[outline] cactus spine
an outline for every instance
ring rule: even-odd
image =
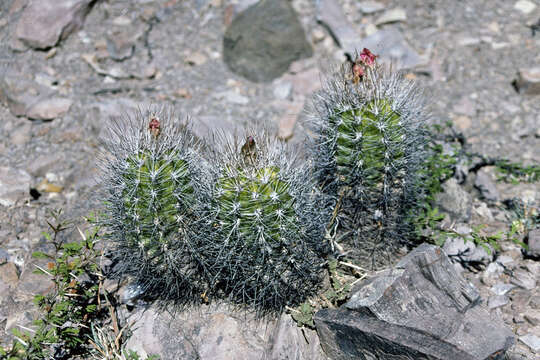
[[[323,211],[318,209],[312,189],[313,181],[306,166],[301,166],[291,157],[287,146],[263,134],[256,137],[249,136],[241,148],[238,140],[223,140],[225,151],[214,158],[217,179],[214,194],[216,238],[213,246],[207,250],[213,261],[216,278],[215,287],[235,303],[247,304],[260,313],[278,312],[286,305],[299,303],[315,291],[320,280],[320,273],[323,263],[320,253],[324,248],[322,237],[324,226]]]
[[[332,226],[342,225],[348,234],[353,253],[361,261],[375,267],[385,265],[399,246],[408,240],[411,232],[409,218],[422,194],[420,185],[423,171],[426,138],[425,131],[426,114],[423,109],[422,99],[416,86],[399,74],[389,72],[376,64],[374,55],[365,48],[352,67],[344,66],[327,80],[324,88],[318,95],[311,124],[315,135],[312,150],[319,181],[325,190],[334,200],[337,218],[332,221]]]
[[[198,250],[197,237],[190,232],[200,217],[201,201],[205,186],[205,173],[201,167],[205,164],[197,155],[198,144],[188,130],[175,121],[174,115],[164,109],[153,112],[139,113],[133,118],[124,119],[111,128],[110,135],[106,145],[108,152],[104,158],[106,201],[106,217],[104,221],[114,245],[113,256],[118,262],[115,272],[117,276],[132,276],[146,296],[180,304],[198,302],[205,287],[203,261]]]

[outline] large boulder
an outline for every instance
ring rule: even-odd
[[[261,0],[238,15],[226,31],[224,38],[224,60],[232,71],[254,82],[268,82],[280,76],[287,71],[290,64],[296,60],[312,56],[313,51],[306,39],[305,33],[289,1],[285,0]]]
[[[322,347],[331,359],[381,359],[472,360],[503,359],[505,351],[514,343],[513,333],[498,319],[492,319],[486,308],[482,304],[478,291],[458,274],[444,252],[438,247],[424,243],[402,259],[394,268],[379,274],[364,282],[345,305],[338,309],[323,309],[314,316]]]

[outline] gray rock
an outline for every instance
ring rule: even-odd
[[[133,56],[135,48],[135,44],[132,38],[127,33],[123,32],[116,32],[107,38],[106,42],[107,46],[107,51],[110,58],[116,61],[122,61],[130,58]]]
[[[0,248],[0,265],[1,265],[5,264],[8,260],[9,259],[9,255],[8,252],[3,249]]]
[[[385,5],[379,2],[375,1],[371,1],[367,0],[369,1],[360,1],[357,5],[361,12],[365,14],[369,14],[377,12],[383,10],[385,7]]]
[[[527,252],[526,252],[528,256],[536,257],[540,257],[540,229],[534,229],[529,231],[527,238],[527,243],[528,247]]]
[[[527,356],[519,353],[511,352],[507,352],[505,360],[529,360]]]
[[[540,352],[540,338],[537,336],[533,334],[527,334],[519,337],[519,340],[536,352]]]
[[[490,262],[484,271],[481,276],[481,279],[484,284],[489,286],[491,285],[495,285],[498,279],[504,271],[504,267],[498,263],[496,262]]]
[[[406,41],[401,32],[395,29],[387,29],[383,30],[380,30],[358,42],[357,48],[361,49],[365,47],[369,49],[375,54],[379,56],[380,61],[385,62],[392,62],[392,64],[396,70],[403,69],[408,69],[427,64],[427,61],[420,56]]]
[[[195,135],[201,138],[206,138],[216,131],[231,134],[237,125],[227,116],[209,115],[200,116],[193,118],[191,123],[193,132],[195,133]]]
[[[81,28],[85,18],[95,0],[42,0],[38,1],[33,1],[25,8],[17,25],[15,32],[16,39],[30,47],[38,49],[46,49],[54,46],[60,41],[65,39],[73,32]]]
[[[534,67],[536,68],[522,69],[519,70],[517,79],[514,84],[519,93],[530,95],[540,95],[540,67]]]
[[[469,96],[464,96],[460,98],[460,99],[453,107],[453,111],[458,114],[465,115],[470,117],[474,117],[476,114],[476,106],[475,102],[472,101]]]
[[[511,283],[515,285],[525,289],[530,290],[534,289],[536,286],[536,280],[533,275],[522,269],[517,269],[519,270],[514,271],[512,275]]]
[[[359,36],[354,29],[354,27],[348,22],[341,6],[338,1],[332,0],[319,0],[317,8],[317,19],[322,25],[326,27],[338,45],[351,55],[354,55],[355,49],[358,43]]]
[[[245,10],[251,6],[257,3],[260,0],[240,0],[235,6],[234,8],[235,12],[241,12]]]
[[[240,105],[245,105],[249,103],[249,98],[246,97],[231,89],[223,92],[217,93],[215,95],[216,98],[225,100],[229,103]]]
[[[122,294],[120,298],[120,302],[124,304],[126,304],[133,305],[135,300],[136,300],[141,297],[144,293],[141,286],[137,284],[132,283],[127,286],[123,289]]]
[[[442,185],[443,192],[437,194],[436,201],[441,210],[448,213],[453,220],[461,222],[468,222],[470,219],[472,204],[472,200],[471,195],[460,186],[454,178],[451,178]]]
[[[480,192],[483,198],[489,201],[495,202],[499,200],[500,196],[495,184],[491,179],[490,175],[482,169],[477,172],[475,181],[474,185]]]
[[[293,320],[290,315],[283,314],[277,323],[273,332],[269,340],[270,347],[266,352],[264,360],[303,359],[323,360],[328,358],[324,354],[320,345],[319,339],[315,331],[307,329],[300,329]]]
[[[285,73],[292,62],[299,59],[312,56],[313,52],[311,46],[307,41],[305,33],[289,1],[285,0],[261,0],[238,15],[233,21],[225,33],[223,47],[224,60],[232,71],[247,78],[248,80],[256,82],[265,82],[273,80]]]
[[[73,102],[69,99],[58,97],[50,97],[37,102],[28,109],[26,115],[29,119],[44,120],[51,120],[64,115],[68,112]]]
[[[385,23],[401,22],[406,21],[406,13],[404,9],[400,8],[393,8],[395,9],[388,10],[383,13],[375,22],[376,25],[387,24]]]
[[[493,256],[487,253],[487,252],[484,248],[480,246],[476,246],[472,240],[465,240],[461,238],[450,238],[445,241],[443,248],[445,252],[452,260],[461,262],[466,263],[482,263],[487,264],[491,262]]]
[[[527,310],[529,311],[525,314],[524,315],[524,319],[533,326],[537,326],[540,325],[540,311],[538,310]]]
[[[522,12],[522,13],[527,14],[531,13],[536,8],[536,4],[535,3],[528,0],[518,0],[514,5],[514,9],[515,9]]]
[[[30,197],[29,193],[31,180],[32,180],[31,176],[25,171],[5,166],[0,166],[0,205],[6,207],[15,205],[17,201]]]
[[[0,77],[0,101],[6,105],[14,116],[25,116],[30,108],[38,102],[53,93],[52,90],[44,86],[40,85],[29,79],[24,74],[18,73],[10,73],[3,77]]]
[[[509,302],[509,298],[505,295],[494,295],[489,297],[488,302],[488,307],[490,310],[493,309],[507,305]]]
[[[0,280],[4,283],[9,287],[15,287],[19,279],[19,276],[18,271],[16,265],[10,262],[7,263],[3,265],[0,265]]]
[[[508,293],[510,291],[516,287],[512,284],[498,283],[491,287],[490,291],[497,295],[504,295]]]
[[[508,266],[514,262],[514,259],[511,257],[507,255],[501,255],[497,257],[496,262],[504,266]]]
[[[292,83],[287,81],[283,82],[284,81],[281,81],[274,85],[273,91],[274,97],[277,99],[284,100],[290,98],[292,93]]]
[[[174,316],[167,312],[159,313],[152,307],[145,311],[136,313],[132,318],[136,320],[133,334],[129,340],[126,348],[137,351],[143,357],[149,354],[158,354],[162,360],[172,359],[227,360],[231,359],[246,360],[257,359],[278,360],[285,359],[308,360],[323,360],[327,358],[321,352],[316,333],[309,330],[305,331],[306,337],[288,315],[284,315],[278,320],[256,320],[252,314],[233,312],[223,305],[212,305],[188,310],[178,313]]]
[[[433,245],[423,244],[404,257],[395,267],[377,275],[361,284],[348,303],[338,309],[323,309],[314,316],[321,343],[327,355],[333,359],[430,359],[462,360],[483,359],[502,359],[506,350],[514,343],[514,333],[499,320],[491,319],[486,309],[481,303],[478,291],[457,273],[448,258],[441,249]]]

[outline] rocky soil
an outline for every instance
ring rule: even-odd
[[[47,209],[60,207],[75,220],[95,208],[94,195],[100,174],[95,161],[101,139],[112,119],[150,104],[173,106],[180,119],[190,117],[197,135],[204,136],[211,129],[234,131],[234,127],[261,122],[288,141],[301,143],[304,135],[302,120],[311,94],[319,88],[321,72],[330,63],[341,62],[357,48],[368,47],[384,61],[392,61],[423,86],[430,101],[433,123],[453,121],[455,129],[463,134],[472,151],[491,157],[498,156],[525,163],[540,163],[540,6],[539,0],[446,1],[442,0],[338,0],[290,0],[294,12],[283,16],[279,25],[272,24],[272,17],[244,16],[239,25],[241,15],[255,0],[61,0],[5,0],[0,3],[0,339],[8,341],[11,327],[29,324],[35,314],[31,299],[36,292],[46,292],[49,285],[33,272],[32,251],[43,248]],[[506,241],[496,256],[484,255],[479,268],[461,268],[463,275],[476,285],[493,316],[501,317],[519,339],[509,355],[513,359],[532,359],[540,357],[540,262],[525,258],[518,246]],[[469,232],[473,225],[487,224],[486,232],[508,229],[509,214],[501,204],[505,199],[520,198],[533,208],[540,205],[539,183],[516,185],[496,182],[492,167],[486,167],[445,185],[447,195],[440,205],[455,218],[455,226]],[[266,22],[296,42],[294,54],[285,39],[268,42],[249,42],[258,35],[249,31],[254,20]]]

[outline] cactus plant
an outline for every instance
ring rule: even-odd
[[[144,295],[181,304],[200,301],[200,296],[206,290],[204,274],[204,262],[199,250],[198,237],[191,232],[204,217],[199,212],[209,192],[208,183],[205,177],[204,162],[198,155],[199,144],[185,127],[178,122],[170,111],[163,109],[154,111],[150,109],[115,123],[111,128],[103,163],[105,178],[106,215],[103,221],[115,246],[112,252],[118,263],[114,275],[121,276],[131,276]]]
[[[344,66],[330,76],[317,96],[310,125],[315,136],[311,148],[318,179],[325,192],[334,199],[335,217],[332,218],[330,226],[339,226],[348,236],[350,246],[357,259],[374,267],[386,265],[401,244],[409,240],[411,215],[422,195],[421,184],[424,171],[426,135],[425,124],[427,117],[420,92],[413,82],[406,79],[399,73],[392,73],[376,63],[376,56],[365,48],[353,65]]]
[[[246,304],[260,313],[278,312],[286,305],[299,303],[316,291],[324,261],[321,255],[324,251],[323,235],[325,211],[318,206],[313,188],[313,179],[306,164],[302,165],[291,156],[290,148],[263,132],[256,136],[250,134],[242,147],[238,137],[233,139],[222,137],[218,142],[223,145],[212,160],[217,171],[214,192],[215,226],[215,241],[205,252],[213,259],[213,270],[216,275],[213,287],[235,303]]]

